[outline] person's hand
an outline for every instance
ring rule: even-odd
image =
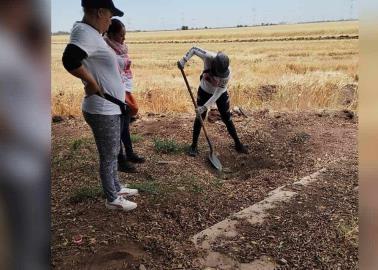
[[[200,118],[203,113],[207,111],[207,107],[205,106],[200,106],[195,109],[196,113],[196,117],[199,118]]]
[[[178,68],[180,69],[184,69],[185,64],[185,60],[184,59],[180,59],[177,63]]]
[[[103,98],[104,96],[103,92],[99,85],[95,82],[91,83],[87,83],[84,88],[86,95],[86,96],[90,96],[96,94],[100,94]]]

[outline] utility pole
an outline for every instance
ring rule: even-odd
[[[184,14],[182,11],[181,15],[182,25],[183,27],[185,25],[185,21]]]
[[[252,8],[252,25],[256,25],[256,9],[254,8]]]
[[[355,0],[351,0],[350,7],[350,16],[349,16],[351,20],[353,17],[353,13],[355,6]]]

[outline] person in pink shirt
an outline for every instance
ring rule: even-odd
[[[121,140],[124,144],[126,155],[123,154],[123,149],[121,146],[120,152],[118,156],[119,170],[125,172],[136,172],[135,166],[131,163],[141,163],[146,162],[144,158],[137,155],[133,149],[130,134],[129,126],[131,117],[136,115],[138,108],[135,99],[132,94],[133,82],[133,75],[131,69],[131,60],[128,53],[128,47],[125,41],[126,30],[124,25],[120,20],[113,18],[104,38],[108,46],[112,48],[116,55],[119,66],[119,71],[121,76],[124,89],[126,93],[126,102],[130,113],[126,116],[122,116],[123,118],[121,128]]]

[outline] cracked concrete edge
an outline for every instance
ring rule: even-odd
[[[268,193],[268,197],[261,201],[243,210],[232,215],[228,218],[200,232],[192,237],[192,240],[197,248],[205,249],[209,251],[208,256],[202,260],[204,266],[215,267],[222,270],[233,269],[245,270],[250,269],[256,269],[267,270],[275,268],[275,264],[271,262],[269,258],[263,258],[247,264],[240,264],[227,256],[211,250],[211,244],[221,235],[227,238],[237,236],[236,225],[240,219],[244,219],[251,223],[251,224],[262,223],[267,215],[266,211],[275,207],[281,202],[287,202],[299,192],[284,189],[292,186],[299,185],[306,186],[316,181],[320,175],[328,169],[324,168],[308,176],[303,177],[298,181],[291,184],[282,186]]]
[[[327,169],[325,168],[322,169],[308,176],[304,177],[300,180],[292,184],[293,185],[299,185],[306,186],[316,181],[319,175],[325,172],[326,172]]]

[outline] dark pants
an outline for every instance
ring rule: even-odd
[[[126,157],[131,155],[133,154],[133,150],[132,145],[130,133],[130,115],[122,115],[121,118],[121,144],[120,151],[118,156],[118,160],[120,161],[125,159],[125,157],[123,153],[123,149],[122,144],[124,144]]]
[[[241,144],[239,139],[234,125],[231,118],[230,105],[229,95],[228,95],[227,91],[222,94],[216,102],[218,110],[221,116],[222,121],[224,122],[227,128],[228,132],[233,139],[236,145]],[[212,94],[206,93],[200,86],[197,95],[197,105],[202,106],[211,98]],[[201,129],[201,122],[197,117],[194,122],[193,133],[193,140],[192,145],[197,146],[199,136]],[[202,119],[204,119],[206,115],[206,112],[201,115]]]

